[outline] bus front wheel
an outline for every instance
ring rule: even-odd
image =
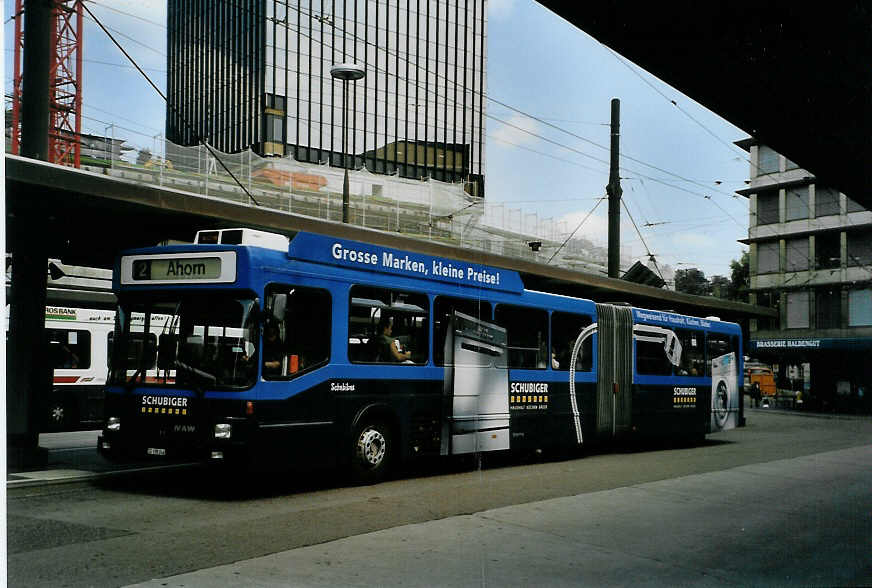
[[[383,421],[376,421],[364,420],[356,429],[352,439],[351,471],[354,481],[364,483],[373,483],[383,480],[389,472],[395,449],[392,431]]]

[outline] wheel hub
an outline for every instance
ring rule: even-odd
[[[367,428],[361,434],[358,440],[357,447],[358,457],[365,463],[373,467],[378,466],[384,459],[386,448],[385,438],[378,430],[371,428]]]

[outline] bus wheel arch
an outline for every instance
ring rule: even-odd
[[[387,406],[371,405],[362,409],[352,422],[351,433],[347,445],[347,453],[350,464],[350,471],[353,481],[361,483],[376,483],[386,478],[399,457],[399,428],[396,416]]]

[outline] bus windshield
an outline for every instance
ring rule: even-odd
[[[254,298],[242,298],[235,294],[189,292],[156,299],[124,298],[117,308],[115,341],[111,353],[109,383],[119,385],[171,386],[200,389],[240,389],[250,387],[255,383],[257,368],[257,339],[256,302]]]

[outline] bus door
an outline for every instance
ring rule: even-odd
[[[451,319],[444,344],[445,362],[445,374],[443,386],[443,421],[441,455],[509,449],[510,438],[509,430],[508,373],[506,362],[507,346],[507,336],[504,328],[455,311]]]
[[[617,306],[609,304],[597,304],[598,368],[596,395],[596,430],[598,438],[608,438],[622,435],[631,431],[632,407],[632,366],[633,332],[632,315],[630,307]]]

